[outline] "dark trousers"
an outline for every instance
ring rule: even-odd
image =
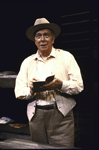
[[[62,145],[68,147],[74,147],[74,120],[73,111],[71,110],[65,117],[59,112],[57,108],[55,109],[46,110],[42,109],[36,109],[36,112],[34,116],[30,122],[29,121],[29,126],[30,130],[31,140],[37,142],[46,143],[56,145]]]

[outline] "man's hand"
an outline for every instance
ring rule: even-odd
[[[30,89],[31,96],[32,94],[33,96],[34,92],[33,88],[34,90],[33,85],[29,85]]]
[[[29,86],[31,95],[34,95],[34,89],[33,85],[34,84],[32,83],[39,80],[34,78],[33,78],[33,80],[34,81],[29,84]]]
[[[51,82],[40,87],[42,90],[48,90],[61,89],[63,83],[60,79],[54,78],[52,82],[51,80]]]

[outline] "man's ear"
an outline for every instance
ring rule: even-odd
[[[52,40],[52,44],[54,44],[55,39],[55,35],[53,35]]]
[[[34,37],[34,42],[36,46],[37,46],[35,38]]]

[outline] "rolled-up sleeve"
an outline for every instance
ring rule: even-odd
[[[15,93],[15,97],[19,99],[26,99],[27,100],[33,97],[30,92],[30,88],[28,86],[28,78],[27,65],[27,61],[23,61],[21,65],[20,70],[16,79],[15,86],[15,90],[14,88]]]
[[[61,90],[60,91],[64,93],[66,93],[72,95],[78,94],[83,91],[84,87],[82,78],[81,71],[73,55],[71,53],[70,58],[71,59],[69,59],[67,68],[68,72],[68,79],[70,80],[67,81],[63,80],[63,84]]]

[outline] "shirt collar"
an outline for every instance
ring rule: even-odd
[[[55,58],[56,57],[55,53],[55,49],[56,48],[52,47],[52,50],[49,56],[47,57],[54,57]],[[40,55],[39,54],[37,49],[37,52],[34,57],[34,59],[41,59]]]

